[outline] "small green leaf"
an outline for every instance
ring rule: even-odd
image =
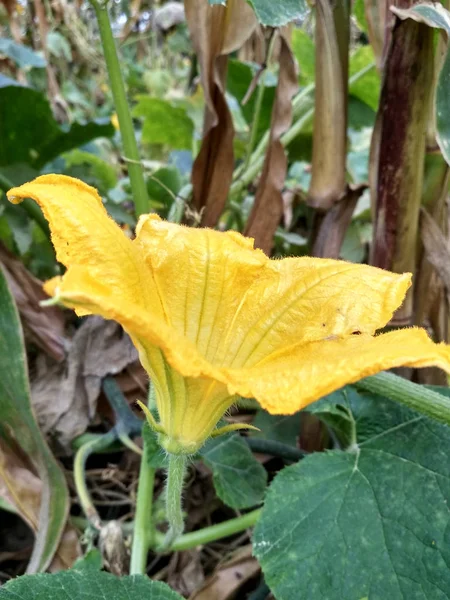
[[[375,57],[371,46],[361,46],[351,55],[349,67],[350,76],[354,75],[366,68],[368,69],[366,73],[351,84],[349,89],[349,93],[363,102],[375,111],[378,109],[381,84],[380,76],[375,65]]]
[[[293,29],[291,41],[292,51],[298,63],[302,80],[307,83],[314,81],[315,75],[315,46],[313,41],[309,35],[302,29],[296,28],[298,29]]]
[[[16,445],[30,460],[43,482],[42,504],[39,517],[39,524],[32,555],[27,572],[44,571],[53,557],[65,526],[69,504],[68,491],[63,473],[48,447],[46,442],[35,420],[31,405],[25,350],[22,331],[17,310],[2,270],[0,269],[0,396],[0,438],[9,445]]]
[[[275,2],[272,0],[248,0],[254,9],[259,21],[266,26],[276,27],[285,25],[295,19],[304,19],[310,10],[305,0],[279,0]]]
[[[344,600],[364,598],[398,600],[414,598],[444,600],[450,598],[450,555],[449,542],[450,520],[450,470],[448,458],[450,451],[450,429],[379,396],[358,393],[351,386],[326,400],[330,408],[336,401],[351,410],[355,419],[358,447],[355,452],[335,451],[310,455],[299,463],[285,469],[276,477],[267,494],[263,513],[254,533],[254,551],[262,566],[266,580],[277,600],[290,600],[303,597],[309,600]]]
[[[169,102],[163,99],[145,96],[138,96],[138,102],[133,111],[134,117],[143,117],[144,121],[142,135],[143,141],[152,144],[160,144],[169,146],[172,149],[190,149],[192,146],[192,141],[194,129],[194,125],[187,113],[185,108],[175,106]]]
[[[79,571],[93,570],[97,572],[101,570],[103,565],[103,561],[101,553],[97,548],[93,548],[87,552],[84,556],[76,560],[72,568],[73,569]]]
[[[0,590],[0,600],[99,600],[103,599],[114,600],[182,600],[182,597],[173,591],[164,583],[152,581],[145,576],[137,575],[118,578],[111,574],[104,572],[67,570],[54,574],[43,574],[19,577],[6,583]]]
[[[156,204],[156,208],[168,210],[174,202],[182,184],[179,171],[174,167],[162,167],[147,176],[147,188],[150,201]]]
[[[145,422],[142,429],[142,435],[146,445],[147,445],[147,449],[146,453],[148,466],[152,468],[167,468],[168,464],[168,455],[159,444],[157,438],[157,434],[152,430],[147,422]]]
[[[268,440],[272,440],[291,445],[296,446],[297,441],[300,431],[300,426],[301,414],[297,413],[293,415],[272,415],[260,408],[256,414],[252,424],[260,430],[260,432],[251,432],[252,437],[257,437]]]
[[[40,68],[45,68],[46,64],[45,59],[30,48],[24,45],[7,38],[0,38],[0,55],[3,55],[9,58],[17,64],[21,68],[31,67]]]
[[[68,167],[86,164],[90,166],[92,171],[92,175],[98,180],[99,184],[97,187],[99,187],[104,191],[114,188],[118,183],[118,179],[116,171],[114,167],[99,156],[92,153],[77,149],[65,154],[64,158]]]
[[[208,441],[200,453],[204,461],[212,470],[214,483],[217,494],[224,503],[233,508],[240,509],[252,507],[261,502],[267,485],[267,473],[261,464],[257,461],[240,435],[233,434],[221,436]]]

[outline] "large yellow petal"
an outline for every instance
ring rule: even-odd
[[[341,261],[303,257],[268,262],[264,279],[256,282],[251,286],[237,312],[232,326],[226,333],[222,348],[224,354],[218,362],[234,367],[251,366],[269,354],[283,347],[299,342],[303,343],[327,339],[333,336],[342,337],[356,332],[371,334],[386,325],[402,302],[411,280],[410,274],[399,275],[365,265],[352,264]]]
[[[365,334],[314,342],[288,347],[267,357],[254,367],[246,369],[231,369],[227,371],[230,392],[237,393],[245,397],[255,397],[263,407],[273,414],[292,414],[323,396],[332,392],[347,384],[381,371],[400,366],[416,367],[437,366],[450,373],[450,346],[443,344],[434,344],[423,329],[411,328],[391,332],[374,337]]]
[[[268,274],[265,268],[270,261],[260,250],[253,249],[253,240],[244,237],[236,232],[220,232],[205,228],[199,229],[190,228],[163,221],[155,215],[142,216],[138,224],[135,243],[139,248],[154,276],[171,326],[182,335],[195,344],[200,354],[209,359],[216,354],[231,324],[242,300],[255,281],[263,282]]]
[[[88,270],[91,276],[100,280],[107,293],[131,302],[139,303],[163,318],[162,308],[151,275],[137,249],[113,220],[108,216],[100,197],[95,189],[76,179],[61,175],[44,175],[31,182],[10,190],[7,195],[11,202],[18,203],[27,198],[31,198],[39,204],[50,225],[51,233],[58,260],[68,268],[79,265]],[[84,314],[85,310],[80,306],[79,313]]]

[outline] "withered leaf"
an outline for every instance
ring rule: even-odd
[[[44,432],[51,435],[63,448],[67,449],[73,439],[84,432],[95,415],[97,399],[100,393],[102,379],[107,375],[120,373],[125,367],[137,360],[137,353],[131,341],[117,323],[94,316],[87,318],[75,334],[65,362],[61,364],[52,363],[43,356],[39,357],[36,366],[36,373],[31,382],[32,402],[39,422]]]
[[[261,248],[269,255],[273,245],[273,238],[283,213],[283,206],[282,189],[284,185],[287,167],[287,160],[284,148],[280,141],[280,137],[290,126],[292,114],[292,99],[298,88],[296,65],[291,51],[287,42],[284,37],[280,35],[280,45],[279,60],[280,68],[277,89],[273,107],[269,142],[265,158],[263,169],[256,193],[254,204],[245,229],[245,234],[255,239],[255,246]]]
[[[333,3],[328,0],[318,0],[316,4],[317,12],[316,23],[315,104],[313,138],[312,173],[311,182],[308,194],[308,204],[323,211],[328,210],[344,196],[346,187],[347,108],[349,25],[349,8],[347,0]]]
[[[252,546],[248,545],[237,550],[230,559],[218,567],[213,575],[209,577],[201,588],[190,596],[189,600],[230,600],[235,598],[238,591],[248,580],[254,577],[259,573],[260,569],[259,563],[252,555]]]
[[[227,65],[227,54],[239,48],[252,33],[258,24],[252,8],[243,0],[229,0],[226,5],[210,5],[208,0],[185,0],[186,17],[192,40],[199,62],[202,83],[206,104],[205,109],[203,138],[200,151],[194,163],[192,174],[193,192],[193,207],[201,216],[201,224],[207,226],[214,226],[223,210],[231,182],[234,164],[233,145],[234,132],[231,115],[226,102],[224,90]]]

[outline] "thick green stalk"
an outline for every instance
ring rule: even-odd
[[[356,388],[383,396],[395,401],[403,404],[410,408],[445,424],[450,425],[450,399],[421,385],[416,384],[391,373],[382,372],[361,380],[355,384]]]
[[[183,533],[184,527],[184,520],[182,508],[182,495],[187,463],[187,456],[182,454],[178,455],[174,454],[169,454],[169,464],[167,472],[166,497],[166,517],[169,524],[169,528],[164,543],[164,548],[169,548],[176,539]]]
[[[129,159],[128,168],[136,215],[140,215],[149,212],[149,201],[142,167],[127,99],[116,46],[111,27],[106,3],[101,3],[96,0],[91,0],[98,22],[101,39],[116,111],[118,118],[125,158]]]
[[[168,549],[172,551],[181,551],[186,550],[218,540],[241,532],[255,525],[259,518],[261,513],[261,509],[257,509],[239,517],[225,521],[221,523],[182,535],[176,539]],[[157,544],[163,542],[163,534],[156,532],[155,540]]]
[[[155,470],[149,466],[148,445],[144,440],[143,454],[141,461],[136,508],[131,556],[130,574],[146,574],[147,556],[149,549],[154,543],[153,536],[154,532],[152,514],[153,488],[154,484]]]

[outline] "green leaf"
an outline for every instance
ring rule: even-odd
[[[252,432],[252,437],[257,437],[268,440],[272,440],[291,445],[296,446],[297,441],[300,431],[300,424],[301,416],[299,412],[293,415],[272,415],[260,408],[256,414],[252,424],[260,430],[259,432]]]
[[[99,187],[104,191],[114,188],[118,183],[118,179],[116,171],[114,167],[99,156],[92,153],[77,149],[76,149],[64,155],[64,158],[68,167],[86,164],[90,166],[92,171],[92,175],[98,180],[99,184],[97,187]]]
[[[335,451],[310,455],[299,463],[285,469],[276,477],[267,494],[265,505],[254,535],[254,551],[262,566],[266,580],[278,600],[305,598],[312,600],[348,600],[366,598],[442,600],[450,598],[450,548],[449,544],[450,516],[449,506],[450,498],[450,429],[379,396],[358,393],[350,386],[335,395],[334,400],[352,411],[355,421],[358,446],[355,452]]]
[[[169,146],[172,149],[190,149],[192,146],[192,141],[194,129],[194,125],[187,113],[185,108],[175,106],[166,100],[142,95],[138,97],[138,103],[132,112],[135,117],[144,117],[142,136],[142,140],[150,144],[160,144]]]
[[[2,141],[0,145],[0,167],[17,163],[25,163],[35,168],[40,169],[48,162],[64,152],[80,146],[97,137],[111,137],[114,133],[114,129],[110,122],[106,124],[91,122],[84,125],[79,123],[73,123],[68,131],[64,131],[58,124],[54,118],[48,101],[44,95],[37,91],[27,87],[8,86],[0,88],[0,137]]]
[[[25,45],[16,42],[7,38],[0,38],[0,55],[3,55],[9,58],[17,64],[21,68],[32,67],[41,68],[45,68],[46,62],[44,58]]]
[[[92,548],[82,557],[77,559],[72,568],[75,570],[81,571],[92,570],[97,572],[101,570],[103,565],[103,561],[101,553],[97,548]]]
[[[275,2],[272,0],[248,0],[254,9],[259,21],[266,26],[276,27],[284,25],[295,19],[303,20],[309,12],[308,6],[305,0],[279,0]]]
[[[436,106],[436,126],[437,130],[436,134],[437,142],[446,161],[450,166],[450,48],[448,48],[439,76],[436,92],[435,100]],[[424,23],[431,27],[443,30],[450,39],[450,12],[443,7],[441,3],[437,3],[417,4],[408,9],[394,9],[393,12],[402,19],[410,18],[418,22]]]
[[[168,455],[162,448],[158,442],[156,433],[151,428],[147,422],[145,422],[142,429],[142,435],[147,447],[147,463],[150,468],[168,468]]]
[[[0,437],[8,446],[12,444],[18,446],[29,459],[43,482],[43,491],[38,530],[28,571],[33,572],[45,569],[52,559],[58,545],[65,525],[69,504],[68,490],[63,473],[48,447],[46,442],[35,420],[31,405],[25,350],[22,331],[18,314],[13,298],[9,290],[2,270],[0,269],[0,385]]]
[[[314,81],[315,75],[315,46],[313,41],[309,35],[303,30],[298,28],[292,31],[291,43],[292,51],[298,63],[302,80],[307,83]]]
[[[251,126],[254,117],[257,92],[256,89],[246,103],[242,105],[243,100],[253,79],[255,72],[250,66],[237,60],[229,60],[227,76],[227,89],[230,94],[234,96],[241,106],[241,111],[248,125]],[[270,127],[272,108],[275,96],[276,84],[274,80],[274,85],[268,85],[266,81],[258,124],[257,137],[258,142],[264,133]]]
[[[173,591],[164,583],[152,581],[147,577],[139,575],[118,578],[111,574],[104,572],[67,570],[54,574],[43,574],[19,577],[6,583],[0,590],[0,600],[99,600],[103,599],[114,600],[182,600],[182,597]]]
[[[50,31],[47,35],[47,45],[48,49],[52,55],[58,58],[62,58],[69,62],[72,60],[72,54],[70,45],[67,39],[60,33],[56,31]]]
[[[6,205],[3,215],[8,223],[15,243],[20,256],[26,254],[30,248],[32,243],[32,228],[33,224],[25,211],[16,211],[14,206]]]
[[[213,481],[217,494],[224,503],[233,508],[240,509],[251,507],[261,503],[267,484],[267,473],[261,464],[257,461],[240,435],[232,434],[209,440],[200,452],[203,459],[213,472]]]
[[[156,204],[156,208],[165,208],[167,212],[168,210],[174,202],[179,191],[180,191],[182,184],[180,173],[175,167],[162,167],[151,174],[147,176],[147,188],[150,201]]]
[[[361,46],[350,56],[349,72],[351,76],[367,68],[367,72],[351,84],[349,89],[349,93],[363,102],[375,111],[378,109],[381,84],[380,76],[375,65],[375,57],[371,46]]]

